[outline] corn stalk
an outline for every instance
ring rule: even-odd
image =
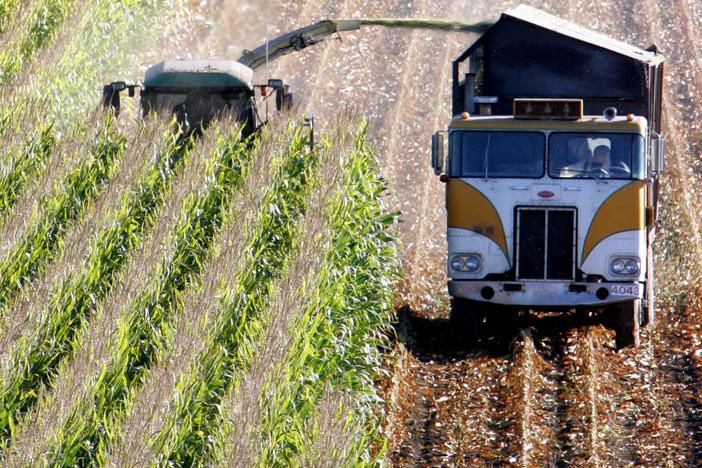
[[[392,315],[392,292],[399,268],[389,229],[396,219],[397,213],[385,213],[380,200],[385,187],[374,166],[374,155],[365,140],[365,126],[357,133],[355,150],[345,169],[344,191],[331,203],[328,213],[332,239],[317,277],[316,287],[311,300],[293,328],[295,335],[287,357],[271,369],[271,374],[277,376],[261,394],[259,409],[262,415],[260,431],[254,438],[260,441],[258,466],[290,466],[307,448],[313,434],[308,433],[313,424],[310,420],[325,393],[332,391],[338,394],[351,396],[349,423],[366,431],[360,437],[347,441],[351,446],[326,447],[328,459],[345,458],[348,463],[356,465],[371,461],[370,446],[383,446],[379,432],[378,399],[373,381],[381,372],[382,349],[387,346],[386,335]]]
[[[186,150],[184,144],[179,142],[177,133],[168,130],[163,133],[154,159],[132,189],[123,197],[121,207],[111,215],[113,222],[95,234],[82,270],[54,287],[47,310],[40,314],[41,324],[34,329],[38,332],[23,343],[12,358],[17,372],[4,382],[0,396],[0,435],[3,440],[12,436],[14,423],[37,402],[39,388],[50,383],[60,363],[71,356],[76,346],[75,341],[85,327],[90,313],[111,289],[118,273],[126,261],[130,252],[138,247],[145,231],[152,225],[156,213],[163,203],[172,183],[174,173]]]
[[[16,154],[9,158],[0,179],[0,220],[10,212],[20,192],[31,179],[39,173],[46,164],[55,146],[56,140],[51,123],[40,129],[25,142],[22,148],[18,150]]]
[[[60,130],[70,125],[82,113],[94,104],[103,84],[120,78],[133,79],[139,68],[140,54],[136,53],[143,44],[152,44],[165,24],[173,20],[178,12],[176,0],[91,0],[83,4],[84,10],[74,11],[67,17],[56,32],[52,47],[46,47],[7,85],[0,90],[0,135],[7,131],[21,133],[21,127],[29,120],[40,122],[51,122]],[[38,106],[42,112],[34,111]],[[64,2],[69,0],[50,0]]]
[[[149,442],[152,435],[159,432],[168,413],[174,378],[191,370],[207,341],[212,323],[218,309],[220,295],[241,264],[248,263],[241,253],[247,240],[248,228],[258,216],[260,205],[277,171],[273,162],[278,160],[280,154],[286,150],[289,135],[285,130],[286,122],[276,119],[259,134],[251,159],[250,171],[228,207],[219,233],[213,243],[212,254],[204,268],[201,283],[198,287],[190,288],[183,297],[183,307],[175,322],[176,332],[168,353],[150,370],[149,374],[133,397],[134,403],[126,413],[120,429],[115,432],[121,435],[109,447],[108,466],[143,466],[155,457]]]
[[[18,40],[13,43],[5,45],[0,53],[0,85],[8,83],[22,68],[24,64],[30,60],[38,50],[51,40],[57,28],[65,17],[68,11],[74,4],[76,0],[47,0],[35,3],[35,9],[29,17],[29,23],[24,31],[19,34]],[[6,8],[10,8],[11,4],[6,7],[0,7],[0,21],[2,21],[2,11]]]
[[[124,138],[116,131],[111,114],[105,114],[98,126],[92,144],[86,145],[87,149],[85,156],[67,175],[60,185],[56,187],[52,195],[41,201],[41,212],[24,237],[7,255],[0,263],[0,305],[7,306],[22,286],[35,277],[38,273],[55,254],[59,243],[68,225],[79,217],[85,210],[85,206],[95,200],[99,195],[104,184],[112,175],[121,158],[124,147]]]
[[[192,372],[181,377],[174,400],[175,409],[165,423],[163,429],[154,441],[154,447],[160,453],[161,463],[188,465],[201,463],[211,449],[212,432],[216,430],[221,399],[230,387],[236,373],[250,362],[255,343],[262,332],[261,314],[265,312],[274,281],[284,270],[291,251],[295,248],[299,221],[306,209],[309,192],[313,186],[310,182],[318,168],[316,157],[303,151],[308,137],[298,128],[271,187],[264,197],[255,227],[249,232],[244,253],[248,259],[245,266],[238,271],[231,283],[231,287],[222,296],[221,311],[215,322],[210,339]]]
[[[144,290],[129,307],[120,324],[114,353],[106,366],[102,368],[88,397],[77,404],[58,437],[58,442],[51,450],[49,456],[53,464],[68,466],[98,463],[102,460],[106,446],[113,436],[112,431],[118,424],[121,416],[130,403],[130,395],[143,379],[151,365],[158,360],[166,347],[172,333],[172,318],[179,310],[182,293],[188,284],[197,280],[230,197],[241,180],[248,164],[248,152],[237,131],[225,137],[219,137],[206,186],[201,190],[191,193],[184,203],[179,221],[171,233],[170,240],[173,249],[164,256],[157,274],[149,281]]]
[[[10,23],[10,21],[14,14],[16,14],[19,6],[20,6],[20,0],[3,0],[3,2],[0,2],[0,34],[5,33]]]

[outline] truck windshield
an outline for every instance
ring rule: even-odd
[[[553,132],[549,138],[549,176],[556,178],[596,178],[619,179],[642,179],[644,171],[644,140],[641,134],[615,133],[573,133]]]
[[[545,136],[540,132],[473,131],[455,131],[451,133],[450,144],[450,176],[457,177],[476,177],[539,178],[543,176],[544,170]]]

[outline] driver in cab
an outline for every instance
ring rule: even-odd
[[[623,175],[630,175],[630,169],[623,161],[613,165],[611,159],[611,152],[609,147],[605,145],[597,145],[591,153],[587,145],[580,145],[578,153],[581,160],[574,164],[562,168],[561,173],[561,177],[576,177],[581,176],[601,178],[619,177]]]
[[[611,167],[610,148],[604,145],[599,145],[594,149],[592,157],[590,161],[586,163],[585,172],[589,175],[609,175],[610,165]]]

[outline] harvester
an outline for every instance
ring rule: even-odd
[[[664,139],[661,135],[663,59],[654,45],[644,50],[581,27],[531,7],[521,6],[507,12],[453,63],[453,117],[447,131],[433,135],[432,166],[446,186],[449,292],[453,300],[452,318],[468,329],[468,340],[480,340],[490,323],[503,327],[518,314],[542,313],[600,317],[615,330],[618,348],[638,345],[640,327],[653,323],[655,314],[653,248],[656,231],[659,175],[664,168]],[[448,136],[448,158],[444,158],[444,134]]]
[[[359,29],[361,23],[357,20],[324,20],[285,34],[265,43],[253,50],[245,50],[238,60],[168,60],[157,64],[146,70],[143,83],[129,84],[123,81],[113,82],[103,87],[103,105],[118,114],[121,106],[121,92],[125,91],[133,98],[139,88],[141,115],[145,116],[157,112],[175,115],[187,133],[192,133],[206,127],[217,114],[226,111],[233,112],[242,123],[244,135],[248,135],[258,130],[268,120],[268,101],[275,95],[275,110],[290,110],[293,105],[293,95],[289,86],[280,79],[269,79],[263,84],[254,84],[254,74],[261,67],[286,54],[303,49],[323,41],[334,33]]]

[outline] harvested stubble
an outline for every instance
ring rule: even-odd
[[[356,464],[372,463],[373,458],[381,453],[371,454],[371,447],[384,447],[379,428],[378,397],[372,381],[381,371],[382,350],[386,345],[386,332],[392,317],[392,291],[399,268],[394,247],[388,230],[396,218],[396,213],[385,213],[380,199],[385,187],[374,166],[374,155],[370,149],[363,129],[356,136],[354,153],[345,168],[344,189],[327,212],[333,233],[316,281],[313,297],[291,329],[295,332],[285,360],[275,364],[279,369],[271,374],[275,377],[262,392],[258,405],[263,418],[260,428],[257,466],[283,466],[297,459],[317,459],[321,463],[336,459]],[[325,403],[326,407],[347,408],[341,418],[346,424],[331,424],[335,428],[350,431],[362,428],[360,436],[350,441],[338,433],[339,440],[347,440],[349,445],[331,448],[324,454],[313,454],[308,450],[317,438],[328,438],[329,434],[310,434],[305,431],[315,427],[315,414],[320,415],[326,411],[319,408],[325,394],[351,396],[347,400],[340,398],[337,405]]]
[[[91,142],[87,147],[87,152],[80,163],[70,171],[66,177],[50,196],[43,199],[41,212],[22,239],[7,253],[0,263],[0,305],[8,305],[21,287],[33,278],[56,253],[58,245],[69,224],[75,221],[99,195],[107,180],[113,176],[120,162],[124,145],[123,137],[116,131],[112,116],[106,113],[101,120]]]
[[[170,233],[168,248],[164,251],[155,275],[150,276],[146,286],[121,314],[119,327],[116,334],[113,351],[106,364],[99,370],[97,379],[87,392],[86,397],[76,404],[49,450],[48,457],[50,463],[67,466],[100,463],[104,461],[105,449],[112,439],[113,431],[130,405],[133,392],[147,374],[151,365],[158,361],[167,348],[173,333],[173,317],[180,311],[183,290],[200,276],[203,262],[207,259],[212,241],[234,188],[239,184],[248,161],[247,147],[240,139],[240,131],[236,129],[225,134],[209,134],[216,143],[203,186],[198,187],[185,200],[178,221]]]
[[[266,127],[251,156],[251,168],[240,190],[236,193],[226,214],[220,235],[216,241],[212,257],[204,268],[202,286],[189,289],[183,299],[183,310],[178,318],[171,351],[152,370],[142,386],[134,396],[134,405],[127,413],[121,429],[115,432],[121,436],[109,450],[108,464],[114,465],[145,466],[156,457],[149,443],[149,438],[159,431],[169,407],[169,396],[175,387],[177,376],[182,372],[187,373],[194,365],[194,359],[199,355],[206,343],[210,327],[216,314],[222,287],[245,261],[242,255],[246,232],[242,227],[251,225],[256,217],[264,195],[274,176],[271,164],[275,154],[286,147],[284,128],[278,128],[283,121],[278,121]]]
[[[532,403],[535,391],[536,368],[539,364],[534,345],[534,339],[529,329],[520,331],[513,344],[512,355],[512,365],[505,377],[510,388],[514,389],[511,395],[505,399],[505,415],[510,415],[505,418],[502,430],[509,434],[508,441],[501,448],[505,455],[504,460],[511,460],[510,456],[518,459],[522,466],[531,466],[533,462],[531,456],[533,444],[530,428],[532,422],[533,412]]]
[[[247,238],[243,252],[247,256],[247,264],[237,272],[226,292],[222,296],[219,313],[212,327],[212,332],[202,354],[196,360],[196,366],[189,374],[180,376],[175,395],[171,400],[174,408],[153,443],[155,449],[159,454],[158,463],[190,464],[201,462],[212,450],[212,437],[220,411],[221,398],[230,386],[239,365],[251,362],[251,343],[241,343],[242,338],[257,336],[261,331],[260,315],[265,311],[274,281],[284,270],[290,253],[295,247],[299,227],[298,223],[307,207],[310,184],[318,169],[315,153],[305,151],[308,135],[299,127],[291,132],[290,142],[284,154],[278,159],[273,184],[265,195],[253,227],[247,229]]]
[[[171,185],[175,168],[187,150],[178,141],[176,133],[153,122],[150,128],[142,127],[126,147],[129,158],[143,158],[143,162],[136,161],[135,167],[142,167],[140,175],[130,174],[129,167],[120,172],[126,179],[120,186],[124,192],[107,193],[103,199],[108,206],[110,202],[115,206],[98,207],[87,230],[96,229],[86,256],[85,234],[79,234],[67,248],[71,253],[65,262],[74,267],[72,271],[65,271],[48,280],[44,298],[25,305],[29,310],[16,309],[12,314],[21,315],[17,320],[32,320],[34,326],[30,336],[23,337],[12,349],[14,357],[7,359],[2,351],[2,389],[0,395],[0,406],[5,410],[0,415],[0,432],[4,437],[11,436],[13,423],[37,401],[39,387],[51,383],[51,378],[62,360],[71,355],[92,311],[112,287],[117,275],[131,252],[140,244],[144,231],[153,224],[155,214],[162,205]],[[29,291],[30,295],[35,297],[39,291]],[[133,184],[131,188],[125,186],[130,180]]]

